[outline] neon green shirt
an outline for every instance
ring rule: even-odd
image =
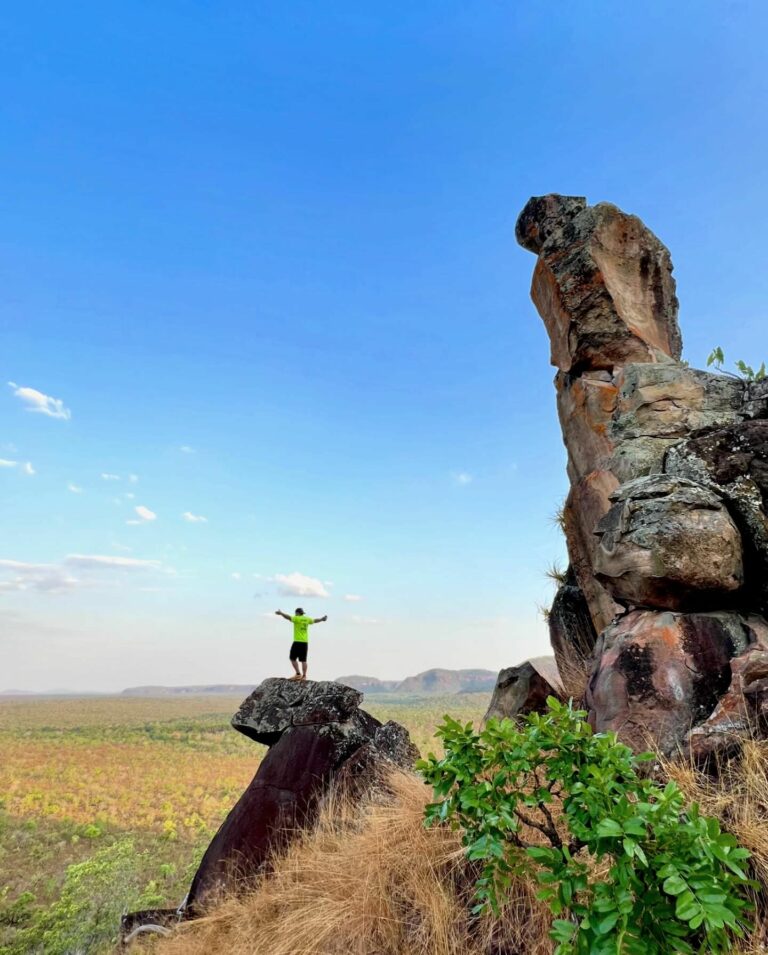
[[[292,616],[291,620],[294,626],[294,632],[293,636],[294,642],[303,643],[308,643],[308,627],[315,622],[312,617],[304,616]]]

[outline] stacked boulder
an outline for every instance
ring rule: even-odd
[[[383,724],[359,707],[364,696],[355,689],[335,682],[308,682],[277,678],[267,679],[244,700],[231,722],[234,729],[269,748],[253,779],[215,835],[203,857],[184,902],[178,909],[135,912],[123,917],[122,936],[125,941],[143,932],[165,932],[171,923],[201,915],[219,896],[249,885],[268,864],[270,858],[315,820],[322,801],[332,791],[352,799],[385,782],[388,770],[397,767],[410,770],[419,754],[404,727],[392,721]]]
[[[551,641],[561,671],[583,664],[590,674],[585,698],[592,724],[599,730],[612,729],[637,750],[654,744],[666,754],[688,749],[699,759],[734,748],[746,733],[762,730],[763,710],[768,707],[768,624],[768,411],[768,384],[692,369],[682,362],[677,298],[669,251],[640,220],[605,202],[590,207],[584,198],[552,195],[530,199],[517,221],[518,243],[537,255],[531,294],[550,338],[559,416],[566,450],[570,489],[562,516],[571,568],[550,612]]]

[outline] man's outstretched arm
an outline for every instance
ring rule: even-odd
[[[313,619],[313,621],[312,621],[314,624],[327,621],[328,618],[326,614],[324,617]]]
[[[280,616],[289,621],[289,622],[292,621],[292,617],[288,614],[284,612],[281,610],[277,610],[276,609],[275,614]]]

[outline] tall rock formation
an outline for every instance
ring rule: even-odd
[[[653,742],[667,753],[686,748],[703,758],[719,748],[727,748],[768,710],[768,689],[762,687],[766,626],[762,616],[768,609],[768,417],[768,385],[693,369],[680,361],[682,342],[677,319],[678,303],[670,253],[639,219],[605,202],[590,207],[583,197],[551,195],[529,199],[517,222],[518,243],[538,256],[530,292],[550,337],[558,412],[566,450],[570,487],[563,518],[570,564],[569,578],[556,598],[550,618],[552,643],[561,671],[587,659],[590,676],[586,697],[592,723],[600,729],[612,729],[637,749]]]

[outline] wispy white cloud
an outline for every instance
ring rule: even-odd
[[[36,471],[31,462],[19,462],[14,460],[0,459],[0,468],[10,469],[14,469],[18,468],[19,473],[29,476],[34,476]]]
[[[106,555],[91,555],[71,554],[58,561],[51,563],[36,563],[4,559],[0,560],[0,593],[35,591],[53,594],[66,592],[85,587],[96,587],[106,585],[114,574],[135,573],[157,573],[174,574],[173,570],[159,561]]]
[[[196,453],[196,449],[190,446],[186,445],[181,445],[178,449],[181,453],[188,454],[192,454]]]
[[[27,411],[35,413],[40,413],[52,418],[67,420],[71,419],[71,410],[65,407],[63,401],[47,395],[34,388],[23,386],[19,386],[14,382],[8,382],[8,386],[12,389],[14,395],[24,404]]]
[[[363,600],[363,598],[361,595],[351,594],[345,594],[343,598],[346,602],[359,602]]]
[[[79,581],[70,575],[64,567],[53,564],[42,564],[2,559],[0,563],[0,592],[26,591],[28,590],[51,593],[62,592],[78,587]]]
[[[157,514],[148,508],[142,505],[140,505],[133,508],[138,518],[129,520],[125,523],[134,525],[148,523],[156,520]]]
[[[131,500],[135,499],[135,494],[132,492],[127,492],[123,495],[126,499]]]
[[[103,480],[108,481],[120,481],[121,479],[119,475],[111,473],[106,472],[102,472],[100,476]]]
[[[242,574],[239,572],[234,572],[231,574],[231,578],[236,581],[241,581],[242,579]]]
[[[139,479],[138,475],[132,473],[128,475],[128,481],[133,484],[138,483]]]
[[[474,478],[472,474],[463,471],[453,473],[452,477],[455,483],[460,486],[465,486],[473,482]]]
[[[79,494],[83,493],[83,488],[73,483],[68,483],[67,488],[71,493]]]
[[[318,579],[307,576],[298,572],[294,572],[286,575],[276,574],[273,578],[277,585],[278,592],[285,595],[328,598],[329,594],[322,582]]]
[[[350,618],[351,622],[357,625],[366,626],[372,626],[380,624],[382,622],[377,618],[352,615]]]
[[[183,520],[190,523],[207,523],[208,519],[201,515],[197,515],[189,511],[185,511],[182,515]]]

